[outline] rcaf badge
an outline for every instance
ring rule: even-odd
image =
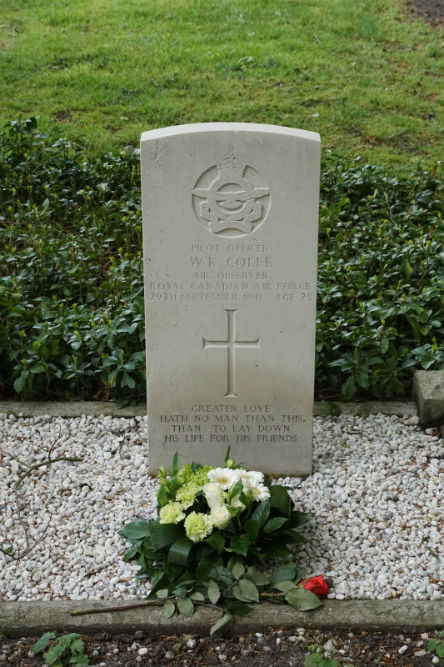
[[[205,225],[210,233],[230,237],[243,236],[256,230],[265,220],[268,214],[270,206],[270,190],[257,170],[251,166],[243,163],[238,156],[231,150],[214,165],[201,174],[192,190],[192,200],[194,212],[199,222]]]

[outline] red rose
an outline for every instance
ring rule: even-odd
[[[328,595],[328,585],[322,574],[308,579],[302,579],[298,584],[303,586],[303,588],[312,592],[317,596]]]

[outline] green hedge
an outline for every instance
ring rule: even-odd
[[[144,324],[139,157],[131,147],[118,155],[88,156],[88,148],[39,133],[34,119],[10,122],[0,136],[0,397],[11,397],[16,394],[25,399],[115,399],[136,402],[145,396]],[[412,368],[440,368],[443,361],[443,274],[442,181],[439,174],[418,165],[407,177],[356,160],[351,164],[334,155],[326,155],[322,164],[316,362],[316,393],[319,398],[401,398],[409,395]]]

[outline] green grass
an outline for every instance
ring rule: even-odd
[[[265,122],[320,131],[324,146],[350,156],[360,154],[369,162],[404,166],[419,157],[431,163],[441,158],[443,127],[441,94],[443,74],[443,31],[405,13],[400,0],[224,0],[213,2],[197,0],[20,0],[2,0],[0,24],[0,123],[18,117],[39,116],[39,128],[88,142],[92,153],[138,143],[141,132],[150,128],[192,122],[223,121]]]

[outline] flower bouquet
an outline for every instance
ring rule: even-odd
[[[311,519],[311,515],[294,509],[287,487],[274,484],[262,472],[246,470],[230,458],[228,449],[223,469],[194,463],[179,468],[177,453],[174,458],[171,471],[159,469],[158,520],[138,520],[128,524],[118,533],[132,544],[124,556],[125,561],[135,560],[140,567],[137,577],[150,579],[152,585],[147,600],[163,604],[163,614],[168,618],[177,613],[192,616],[196,604],[214,604],[224,609],[224,615],[211,629],[211,634],[223,632],[230,624],[234,615],[248,613],[250,604],[264,599],[281,603],[285,601],[301,611],[313,609],[322,604],[315,592],[327,593],[328,587],[322,577],[314,578],[322,585],[312,586],[313,579],[302,580],[303,574],[295,563],[294,549],[307,540],[296,530]]]

